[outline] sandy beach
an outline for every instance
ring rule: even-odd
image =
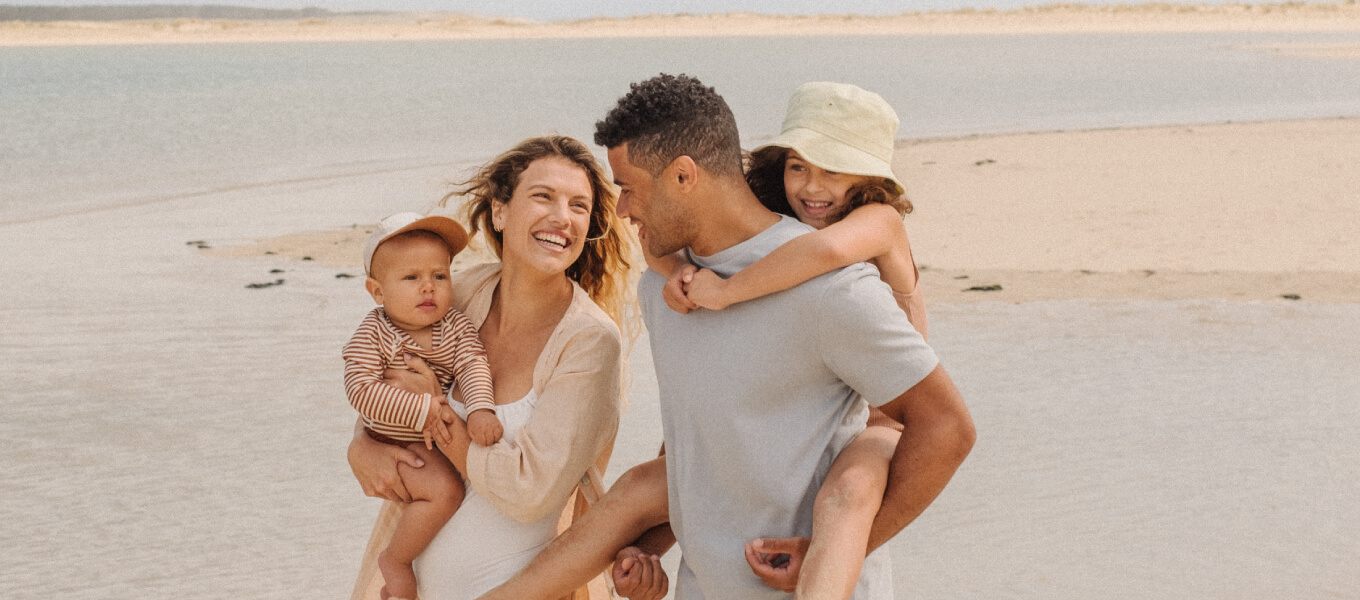
[[[930,308],[931,344],[966,398],[981,436],[967,462],[927,512],[890,543],[897,597],[1041,600],[1353,598],[1360,589],[1360,446],[1360,111],[1354,99],[1359,5],[1353,4],[1237,7],[1052,8],[994,13],[932,13],[883,18],[673,17],[562,23],[491,22],[442,16],[313,22],[0,23],[15,110],[0,112],[7,130],[0,211],[0,407],[0,587],[18,598],[334,599],[348,595],[378,505],[356,486],[344,458],[356,415],[344,399],[339,350],[373,303],[362,287],[359,246],[380,215],[428,208],[471,169],[518,138],[554,130],[587,139],[596,118],[638,77],[690,68],[724,92],[752,143],[774,135],[788,90],[797,82],[841,74],[887,85],[910,133],[898,141],[896,166],[917,209],[905,218]],[[606,480],[655,455],[661,438],[656,378],[646,335],[631,349],[629,398]],[[620,36],[729,36],[722,40],[528,40],[509,43],[139,46],[132,44]],[[1302,34],[944,36],[843,40],[734,39],[730,36],[1057,32],[1308,31]],[[778,90],[727,57],[748,52],[790,81]],[[898,80],[872,79],[882,62],[900,58]],[[475,248],[458,257],[458,266],[489,259]]]
[[[627,18],[603,18],[562,22],[541,22],[441,13],[375,15],[269,21],[175,19],[109,22],[0,22],[0,46],[362,41],[486,39],[714,37],[775,36],[843,36],[1077,33],[1223,32],[1319,32],[1360,30],[1360,5],[1350,2],[1210,5],[1153,4],[1100,6],[1062,4],[1011,10],[970,10],[908,13],[890,16],[825,15],[815,16],[776,16],[738,13],[703,15],[658,15]],[[1357,46],[1348,44],[1339,47],[1298,49],[1327,56],[1355,56]]]
[[[1218,299],[1246,301],[1297,299],[1344,303],[1360,302],[1360,203],[1360,171],[1350,167],[1360,161],[1360,119],[1322,120],[1037,133],[899,142],[895,170],[904,177],[916,210],[905,218],[929,303],[1014,302],[1080,299]],[[205,252],[240,257],[276,255],[357,273],[359,250],[370,228],[360,223],[342,230],[297,233]],[[469,264],[491,259],[485,253],[468,253],[458,259]]]

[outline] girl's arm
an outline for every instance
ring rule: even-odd
[[[855,263],[867,261],[890,253],[896,244],[906,244],[905,232],[900,214],[892,207],[875,203],[856,208],[843,219],[820,230],[796,237],[726,280],[707,270],[698,271],[686,288],[688,299],[701,307],[716,310],[741,302],[791,288],[818,276]]]
[[[681,251],[660,257],[653,257],[643,248],[643,253],[645,261],[649,268],[666,278],[669,279],[684,266],[690,264]]]
[[[686,297],[684,287],[687,278],[697,271],[696,267],[689,263],[682,250],[662,257],[653,257],[643,248],[643,254],[650,269],[665,277],[666,283],[663,288],[663,298],[668,306],[678,313],[685,314],[700,307]]]

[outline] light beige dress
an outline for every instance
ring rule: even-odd
[[[602,476],[610,456],[622,407],[622,351],[618,328],[578,285],[571,304],[536,362],[531,394],[497,412],[508,416],[505,438],[488,448],[474,444],[468,449],[467,498],[458,513],[497,510],[496,519],[470,518],[457,524],[458,537],[431,543],[416,565],[424,600],[476,597],[483,583],[433,572],[448,563],[440,557],[454,553],[458,570],[469,554],[498,572],[514,573],[603,493]],[[479,328],[486,319],[500,274],[498,265],[483,265],[454,274],[454,309],[462,310]],[[385,501],[369,540],[351,600],[377,600],[383,583],[376,564],[377,555],[388,544],[403,505]],[[575,600],[610,598],[602,575],[570,596]],[[530,552],[523,547],[500,547],[499,540],[523,546],[527,535],[544,537]],[[426,582],[441,589],[427,590]]]

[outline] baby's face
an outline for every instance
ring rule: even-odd
[[[431,326],[446,315],[451,305],[452,289],[450,278],[451,255],[449,249],[438,237],[426,232],[412,232],[426,235],[404,234],[385,241],[376,250],[372,258],[368,288],[375,301],[383,306],[390,320],[397,326],[409,331],[419,330]]]

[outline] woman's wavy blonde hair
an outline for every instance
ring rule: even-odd
[[[599,163],[584,144],[571,137],[554,135],[526,139],[481,168],[476,174],[442,199],[439,204],[445,207],[451,198],[466,197],[464,211],[471,236],[482,230],[486,241],[499,259],[503,254],[503,235],[492,226],[492,203],[510,203],[521,174],[536,160],[554,157],[562,158],[581,168],[589,180],[594,199],[586,241],[581,255],[566,271],[567,276],[578,283],[629,337],[635,328],[629,325],[636,317],[629,276],[633,251],[631,235],[616,212],[617,195]]]

